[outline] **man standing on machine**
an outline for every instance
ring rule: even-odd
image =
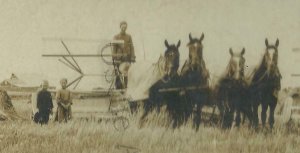
[[[134,48],[132,40],[131,35],[130,35],[126,33],[127,27],[127,22],[123,21],[120,24],[120,26],[121,32],[114,37],[114,40],[121,40],[125,42],[121,45],[119,44],[115,44],[113,48],[113,53],[112,51],[113,56],[112,56],[116,74],[116,80],[115,85],[116,89],[122,89],[127,88],[127,82],[128,80],[127,73],[130,66],[130,64],[135,62],[135,55]]]

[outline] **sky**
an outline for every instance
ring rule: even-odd
[[[229,52],[230,47],[237,52],[241,51],[244,46],[246,50],[246,64],[250,67],[256,66],[260,61],[265,49],[264,39],[269,38],[269,43],[275,43],[276,39],[280,39],[279,50],[279,68],[283,76],[282,87],[300,86],[300,78],[290,76],[294,73],[300,73],[298,66],[300,62],[300,52],[292,52],[292,48],[300,48],[300,0],[184,0],[143,0],[51,0],[32,0],[28,1],[18,0],[0,0],[0,53],[1,63],[0,80],[10,77],[10,73],[23,74],[31,74],[37,76],[42,80],[47,79],[54,85],[58,85],[59,79],[65,77],[71,80],[79,75],[58,62],[57,58],[45,58],[40,55],[45,54],[67,53],[59,41],[50,41],[46,38],[94,39],[100,42],[65,41],[72,53],[81,54],[97,54],[104,44],[102,40],[110,40],[120,31],[119,23],[124,20],[128,22],[128,32],[132,37],[138,62],[143,60],[156,61],[165,49],[164,42],[165,38],[171,43],[176,43],[180,40],[181,65],[187,57],[188,49],[186,45],[188,41],[188,33],[195,37],[200,37],[203,32],[205,36],[203,41],[204,49],[204,59],[209,70],[212,75],[219,75],[224,71],[230,57]],[[77,60],[85,73],[103,74],[109,67],[104,64],[100,58],[82,58]],[[90,89],[99,86],[108,86],[102,77],[85,77],[78,88]]]

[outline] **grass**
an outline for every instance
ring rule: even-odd
[[[109,153],[126,152],[129,147],[133,147],[143,153],[207,153],[266,153],[296,153],[300,152],[300,126],[296,124],[291,126],[279,125],[278,123],[273,131],[265,130],[255,131],[246,127],[236,128],[229,130],[222,130],[216,127],[202,125],[197,133],[191,128],[190,121],[187,125],[175,130],[160,126],[155,126],[160,122],[157,119],[153,122],[149,122],[147,127],[139,128],[137,118],[132,118],[128,129],[124,131],[116,131],[111,122],[100,122],[74,120],[65,124],[60,124],[51,122],[46,126],[42,126],[32,123],[29,119],[24,121],[10,121],[0,122],[0,153],[34,153],[38,152],[45,153]],[[15,108],[18,113],[25,117],[29,118],[32,106],[24,101],[14,101]],[[135,152],[133,148],[127,152]]]

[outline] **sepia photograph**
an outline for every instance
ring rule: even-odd
[[[300,0],[108,0],[0,0],[0,132],[0,153],[300,153]]]

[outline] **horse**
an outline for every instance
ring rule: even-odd
[[[265,128],[266,118],[266,113],[269,106],[270,109],[268,122],[271,129],[273,128],[274,122],[274,112],[277,104],[278,98],[278,93],[281,87],[281,79],[282,77],[279,70],[278,65],[278,54],[279,38],[274,45],[269,45],[267,37],[265,40],[266,49],[261,62],[257,68],[253,71],[253,75],[250,81],[249,89],[251,93],[251,99],[253,102],[253,110],[254,116],[253,120],[254,122],[254,126],[257,127],[258,125],[258,107],[261,103],[262,107],[261,117],[262,125]]]
[[[252,115],[251,108],[251,104],[246,97],[248,92],[248,88],[247,83],[245,79],[244,73],[245,63],[245,59],[243,55],[245,54],[245,49],[244,47],[240,53],[234,53],[230,47],[229,52],[231,56],[225,74],[219,79],[217,84],[215,88],[217,97],[217,105],[220,111],[221,121],[221,128],[231,128],[232,123],[234,118],[234,113],[236,113],[235,121],[237,126],[239,126],[241,121],[241,112],[248,116],[250,120]]]
[[[191,90],[186,90],[183,95],[185,100],[185,122],[193,113],[193,126],[197,131],[199,128],[201,117],[201,111],[203,106],[208,102],[209,88],[209,73],[205,66],[205,62],[203,58],[203,47],[202,42],[204,38],[203,32],[200,38],[193,38],[189,33],[189,43],[186,45],[189,49],[189,55],[182,68],[180,73],[181,83],[181,88],[191,88]],[[192,111],[194,107],[196,111]]]
[[[167,40],[165,40],[166,51],[165,51],[164,55],[165,61],[164,72],[164,76],[149,88],[149,97],[146,101],[144,105],[144,112],[140,120],[143,122],[146,117],[152,110],[156,109],[157,112],[160,113],[160,110],[163,105],[166,105],[166,110],[173,122],[173,128],[175,128],[181,125],[182,123],[182,113],[178,113],[182,107],[182,106],[179,99],[180,99],[178,91],[168,91],[168,89],[175,88],[179,86],[179,83],[180,79],[178,74],[177,71],[179,67],[179,59],[180,55],[178,49],[180,46],[181,41],[179,40],[176,46],[175,44],[169,45],[169,44]]]

